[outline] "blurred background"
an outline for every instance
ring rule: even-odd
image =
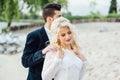
[[[26,39],[26,35],[30,32],[36,29],[40,28],[40,26],[44,25],[44,21],[42,17],[42,7],[47,3],[53,2],[58,3],[62,5],[62,12],[63,16],[67,18],[73,23],[76,30],[77,36],[79,40],[80,45],[83,50],[83,53],[86,57],[88,61],[88,64],[86,73],[83,80],[120,80],[120,50],[120,0],[0,0],[0,60],[0,80],[26,80],[28,70],[24,68],[21,64],[21,55],[23,54],[23,50]]]

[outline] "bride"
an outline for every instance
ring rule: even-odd
[[[75,39],[75,35],[71,28],[72,28],[72,24],[69,21],[69,20],[63,17],[62,17],[55,19],[52,24],[51,27],[52,36],[50,41],[50,45],[52,45],[58,48],[55,49],[57,50],[51,51],[53,50],[48,51],[45,57],[45,59],[42,72],[42,80],[53,80],[51,79],[58,80],[82,80],[84,74],[86,69],[86,59],[82,53],[81,54],[81,50]]]

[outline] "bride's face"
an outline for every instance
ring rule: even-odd
[[[70,45],[72,43],[73,39],[73,34],[70,30],[69,27],[64,27],[60,28],[58,35],[58,39],[60,40],[61,45]]]

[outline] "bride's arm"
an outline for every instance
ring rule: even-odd
[[[87,61],[85,61],[84,60],[83,65],[80,71],[80,75],[78,76],[80,76],[79,80],[83,80],[81,79],[83,78],[86,71],[86,69]]]
[[[80,76],[79,80],[83,80],[82,79],[86,71],[86,67],[88,63],[87,64],[87,60],[83,54],[85,52],[82,50],[83,51],[79,51],[79,56],[78,54],[79,58],[83,61],[82,69],[81,67],[79,78]]]
[[[56,73],[60,68],[61,61],[62,59],[57,57],[55,52],[48,52],[45,57],[45,59],[42,72],[42,80],[52,80],[52,77],[53,79]]]
[[[77,53],[76,51],[77,56],[83,61],[87,61],[87,60],[83,54],[84,53],[82,49],[82,52],[80,49]]]

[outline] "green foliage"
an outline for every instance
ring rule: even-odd
[[[67,7],[67,0],[24,0],[24,2],[28,4],[28,8],[30,8],[30,13],[33,14],[37,12],[35,11],[41,10],[45,4],[50,3],[54,3],[52,2],[58,3],[62,5],[64,8],[64,6]]]
[[[120,18],[120,14],[117,14],[117,15],[113,13],[114,14],[110,14],[105,17],[107,18]]]
[[[64,12],[61,14],[65,17],[68,16],[72,16],[72,13],[69,11],[65,12]]]
[[[8,23],[8,25],[9,27],[13,18],[18,20],[19,18],[19,11],[18,0],[0,0],[0,19],[3,20],[7,21]]]
[[[7,22],[11,22],[13,18],[18,20],[20,16],[20,12],[22,11],[20,11],[18,3],[19,3],[19,0],[0,0],[0,20],[6,20]],[[30,7],[30,11],[28,12],[32,13],[30,14],[34,16],[37,11],[41,10],[43,6],[47,3],[49,3],[53,2],[61,4],[63,7],[66,6],[67,6],[67,0],[23,0],[25,4],[26,3],[28,6],[29,9]]]
[[[91,15],[87,15],[89,16],[66,16],[66,18],[68,18],[69,20],[73,20],[86,19],[100,19],[104,17],[99,15],[93,15],[95,16]]]
[[[2,11],[6,8],[4,6],[5,0],[0,0],[0,20],[2,20],[4,16],[3,17],[4,12]]]
[[[21,14],[20,18],[23,19],[40,19],[42,17],[36,14],[29,15],[23,14]]]
[[[2,33],[6,33],[7,32],[7,28],[2,28]]]
[[[94,15],[82,16],[66,16],[66,18],[67,18],[72,21],[72,20],[76,20],[87,19],[101,19],[114,18],[120,18],[120,14],[116,15],[117,14],[110,14],[106,16],[98,15],[96,15],[92,16]]]
[[[42,0],[23,0],[25,4],[26,2],[28,6],[29,9],[30,7],[30,12],[31,14],[36,13],[36,11],[40,9],[41,7],[41,3],[45,0],[40,1]]]
[[[10,28],[11,23],[13,19],[18,20],[19,20],[21,11],[19,7],[19,0],[0,0],[0,20],[4,20],[8,22],[8,27]],[[63,6],[66,6],[67,4],[67,0],[23,0],[25,4],[26,3],[28,6],[29,9],[30,7],[30,11],[29,11],[34,19],[36,19],[38,16],[35,15],[36,12],[42,9],[43,6],[47,3],[54,2],[59,3]]]
[[[117,12],[117,1],[115,0],[111,0],[111,6],[110,4],[109,14],[114,13],[116,14]]]
[[[0,0],[0,19],[3,19],[9,22],[10,21],[14,18],[17,19],[19,18],[19,11],[18,0]]]

